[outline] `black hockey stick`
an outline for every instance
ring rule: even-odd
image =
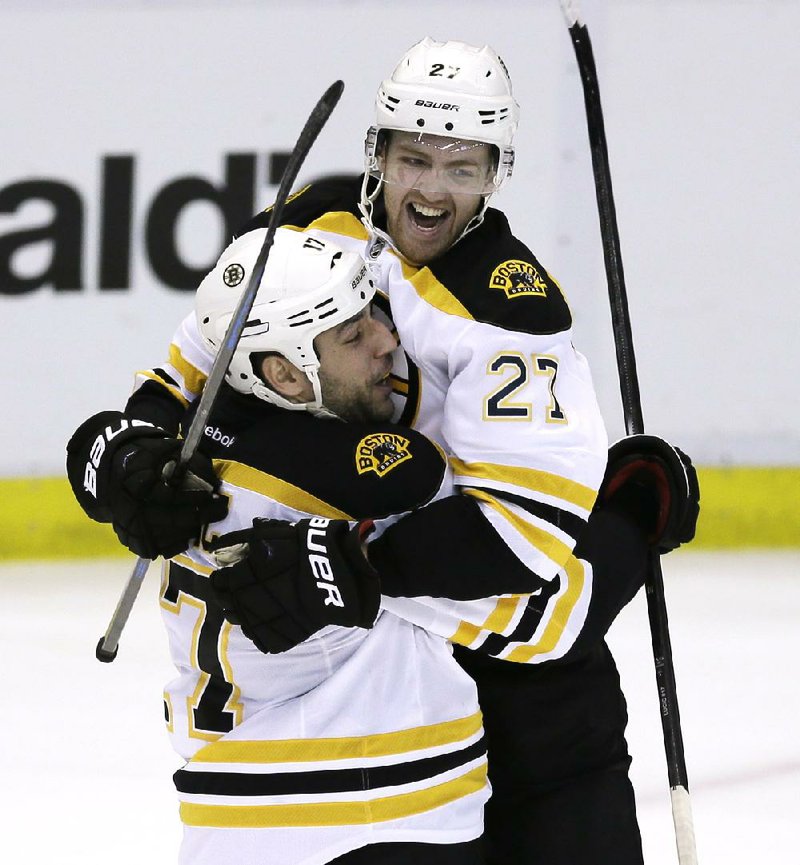
[[[582,81],[609,297],[621,395],[627,435],[643,433],[644,427],[618,230],[598,80],[592,47],[587,27],[581,20],[577,5],[569,0],[560,0],[566,18]],[[645,586],[658,691],[679,865],[696,865],[697,857],[692,817],[663,582],[659,555],[651,550]]]
[[[253,304],[285,205],[302,164],[319,134],[339,100],[344,88],[343,82],[339,80],[331,85],[316,104],[299,136],[285,168],[271,213],[266,235],[247,285],[239,300],[219,351],[214,361],[197,409],[182,446],[178,463],[171,478],[174,483],[179,482],[198,446],[207,421]],[[105,663],[113,661],[117,654],[120,637],[136,599],[150,563],[149,559],[139,558],[123,591],[104,635],[96,646],[96,658]]]

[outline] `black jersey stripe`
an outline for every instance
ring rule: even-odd
[[[160,378],[167,383],[172,385],[175,387],[179,387],[179,383],[162,368],[157,367],[152,369],[152,372]]]
[[[361,791],[403,785],[431,778],[468,763],[486,754],[486,742],[482,737],[478,741],[458,751],[395,765],[373,767],[263,774],[228,772],[203,772],[179,770],[172,776],[178,793],[224,796],[256,796],[307,795]]]

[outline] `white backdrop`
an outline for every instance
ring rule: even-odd
[[[360,169],[362,140],[377,85],[405,49],[424,35],[493,44],[507,61],[522,109],[515,176],[495,202],[566,290],[575,314],[578,346],[589,358],[611,434],[623,432],[581,89],[571,46],[556,0],[382,3],[374,0],[178,2],[0,1],[0,154],[0,271],[30,281],[50,267],[54,244],[18,233],[48,228],[56,211],[19,184],[46,180],[63,184],[84,225],[67,212],[61,225],[63,248],[82,252],[79,278],[59,291],[47,284],[14,294],[12,282],[0,282],[2,388],[0,476],[60,474],[64,443],[78,422],[97,409],[122,406],[135,369],[160,363],[174,327],[191,305],[191,294],[162,284],[145,249],[145,234],[155,196],[179,178],[197,177],[221,186],[228,154],[252,154],[258,174],[252,196],[258,208],[270,202],[276,187],[266,184],[268,154],[289,150],[315,100],[336,77],[347,83],[344,95],[299,178]],[[782,0],[584,0],[583,7],[597,58],[647,428],[685,446],[699,464],[800,464],[798,244],[794,236],[800,194],[800,61],[796,48],[800,1]],[[101,290],[98,261],[101,234],[128,208],[123,194],[102,208],[102,166],[111,158],[131,157],[130,276],[123,290]],[[192,268],[210,265],[225,239],[219,210],[199,201],[182,210],[176,224],[177,257]],[[124,275],[124,244],[111,246]]]

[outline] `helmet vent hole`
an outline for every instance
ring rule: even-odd
[[[424,119],[420,118],[418,119],[417,119],[416,123],[418,127],[424,127],[425,123]]]
[[[205,318],[204,316],[203,322],[204,324],[208,324],[210,320],[210,319],[207,315]]]
[[[246,373],[240,373],[240,378],[244,380],[246,380],[248,377]]]

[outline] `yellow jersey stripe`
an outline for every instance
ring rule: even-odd
[[[481,628],[473,623],[461,621],[457,629],[449,639],[452,642],[467,647],[471,645],[477,639],[481,632]]]
[[[598,492],[590,487],[546,471],[484,462],[467,463],[451,456],[450,461],[455,474],[479,479],[498,481],[516,486],[557,498],[591,511]]]
[[[409,387],[408,382],[395,376],[390,375],[389,379],[392,385],[392,389],[395,393],[407,396],[409,391]]]
[[[485,761],[462,776],[422,790],[363,801],[328,802],[273,805],[211,805],[182,802],[180,806],[181,818],[185,825],[223,828],[254,828],[364,825],[404,818],[440,807],[483,789],[486,783],[487,766]]]
[[[520,599],[528,596],[515,595],[513,596],[500,598],[492,611],[480,627],[463,620],[456,631],[449,639],[453,642],[466,646],[470,646],[483,630],[499,634],[507,627],[517,609]]]
[[[202,391],[207,380],[207,375],[198,369],[183,357],[177,345],[172,343],[169,349],[169,362],[178,372],[182,376],[186,389],[195,395],[199,395]]]
[[[324,214],[305,226],[285,225],[281,227],[299,231],[306,231],[313,229],[337,234],[359,240],[368,240],[369,236],[366,228],[356,216],[346,211],[333,211]]]
[[[483,627],[488,630],[494,633],[501,633],[508,625],[517,609],[520,599],[525,598],[527,602],[528,595],[514,595],[509,597],[500,598],[497,603],[494,610],[487,619]]]
[[[464,494],[469,495],[483,502],[495,510],[508,522],[533,546],[554,562],[560,567],[564,567],[572,554],[572,550],[567,545],[550,533],[524,520],[495,498],[482,490],[465,488]]]
[[[157,382],[160,386],[168,391],[185,407],[189,407],[189,401],[177,387],[167,382],[159,376],[155,374],[150,370],[136,372],[136,376],[145,379]]]
[[[178,554],[170,560],[196,573],[207,576],[213,573],[214,569],[212,567],[200,564],[184,554]]]
[[[413,752],[450,744],[467,739],[480,731],[482,722],[481,712],[477,712],[471,716],[451,721],[387,733],[379,733],[365,736],[310,739],[297,739],[250,741],[222,740],[203,748],[193,756],[191,763],[238,763],[267,764],[289,762],[322,762],[334,760],[379,757]]]
[[[558,643],[565,629],[568,620],[583,590],[585,582],[585,570],[582,562],[575,557],[571,557],[565,568],[568,580],[568,587],[566,591],[558,600],[551,616],[538,642],[534,644],[528,644],[516,647],[503,659],[512,662],[525,663],[535,656],[551,652]]]
[[[403,276],[414,288],[419,296],[426,302],[440,311],[472,321],[473,317],[458,299],[425,267],[418,269],[402,262]]]
[[[261,494],[296,510],[327,518],[352,520],[353,517],[294,485],[269,474],[235,461],[215,459],[213,463],[215,471],[222,481]]]

